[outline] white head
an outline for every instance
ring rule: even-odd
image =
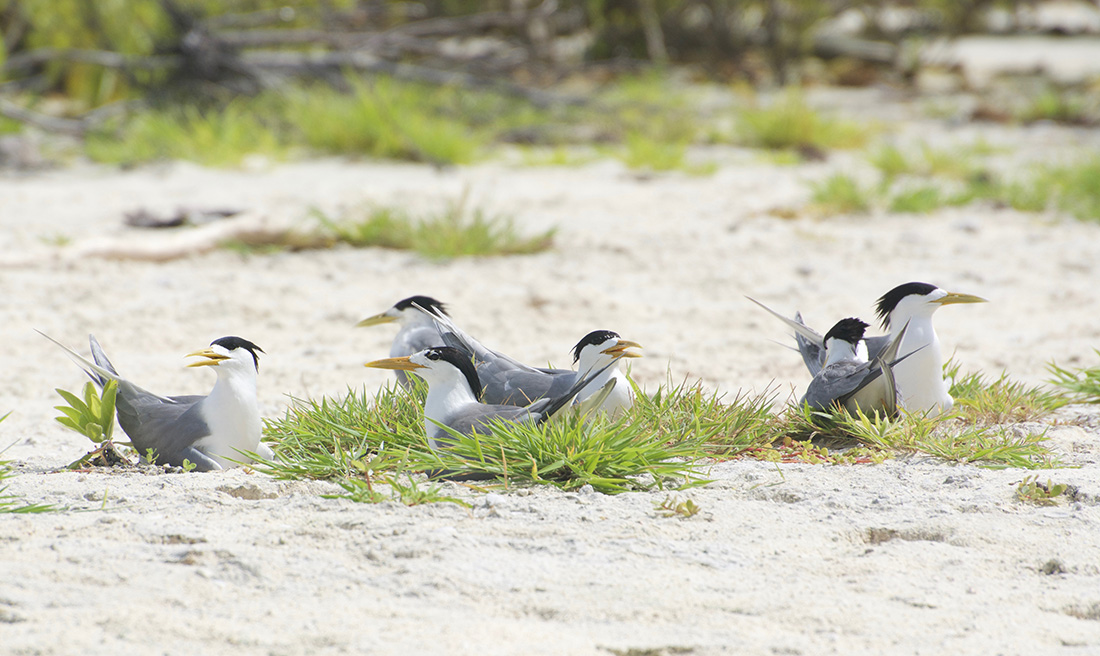
[[[910,282],[898,286],[883,295],[877,302],[876,310],[884,328],[890,330],[895,328],[899,329],[912,319],[929,318],[938,308],[950,304],[987,302],[982,298],[971,295],[948,292],[931,284],[919,282]]]
[[[434,387],[460,385],[467,388],[476,400],[480,400],[482,388],[475,368],[471,359],[453,347],[442,346],[425,349],[409,356],[384,359],[365,363],[367,367],[407,371],[414,373],[429,384],[429,394]]]
[[[367,318],[358,323],[356,327],[364,327],[393,322],[397,322],[402,325],[417,324],[433,324],[430,316],[417,310],[416,305],[430,312],[437,311],[445,315],[448,314],[443,303],[431,297],[419,295],[401,300],[392,307],[384,312]]]
[[[836,362],[867,359],[861,350],[863,337],[868,324],[857,318],[847,318],[839,321],[824,335],[824,343],[826,351],[826,358],[824,366],[828,366]]]
[[[252,342],[236,336],[228,336],[214,340],[208,348],[190,353],[186,357],[203,357],[207,359],[189,364],[188,367],[213,366],[220,379],[224,375],[241,375],[255,379],[258,373],[258,354],[264,352],[261,348]]]
[[[621,357],[632,358],[643,357],[639,354],[627,349],[632,348],[643,348],[637,343],[632,341],[620,339],[619,334],[609,330],[598,330],[591,332],[581,339],[573,349],[574,361],[578,371],[583,374],[602,367]]]

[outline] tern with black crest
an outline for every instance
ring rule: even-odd
[[[211,366],[217,374],[217,381],[209,395],[176,396],[166,397],[149,392],[119,375],[93,335],[89,337],[93,362],[45,334],[40,333],[63,349],[101,389],[109,380],[117,381],[116,411],[119,424],[143,459],[154,453],[156,463],[183,467],[185,460],[195,465],[197,472],[234,467],[252,452],[269,461],[274,455],[268,446],[260,442],[262,426],[257,397],[258,355],[263,350],[250,341],[233,336],[216,339],[206,348],[190,353],[186,357],[200,357],[205,359],[186,365],[190,367]]]
[[[898,337],[897,355],[906,359],[892,368],[896,380],[899,406],[910,412],[936,416],[949,411],[954,406],[943,373],[943,355],[939,340],[932,323],[932,315],[944,305],[987,302],[983,298],[968,294],[949,292],[931,284],[920,282],[909,282],[895,287],[879,298],[876,304],[876,312],[888,334],[864,339],[867,360],[875,360],[894,339]],[[823,335],[802,323],[800,314],[794,319],[787,318],[756,300],[749,298],[755,303],[783,321],[794,330],[799,349],[810,373],[816,375],[825,364],[826,350]]]
[[[825,363],[813,378],[800,402],[816,410],[827,410],[838,406],[853,414],[860,412],[866,415],[877,414],[892,416],[897,412],[897,391],[893,368],[913,353],[897,358],[897,349],[906,332],[906,327],[870,362],[863,358],[860,349],[867,324],[856,317],[839,320],[824,336]]]
[[[589,371],[604,371],[577,394],[577,402],[584,402],[610,382],[615,381],[610,392],[598,407],[611,415],[632,407],[633,391],[624,374],[613,366],[620,358],[636,358],[642,356],[629,349],[642,347],[636,342],[622,339],[618,333],[608,330],[590,331],[572,349],[574,363],[578,370],[535,368],[488,348],[458,327],[450,318],[437,312],[429,312],[430,316],[437,322],[446,344],[463,351],[474,359],[486,402],[498,404],[526,405],[537,399],[557,397],[563,394]]]
[[[447,429],[462,435],[485,434],[493,422],[543,423],[571,403],[577,393],[604,371],[598,370],[588,372],[560,395],[550,398],[543,398],[523,407],[508,405],[484,403],[481,393],[482,387],[474,364],[466,353],[454,347],[445,346],[428,348],[410,356],[385,359],[365,363],[367,367],[406,371],[411,372],[425,380],[428,385],[428,392],[424,404],[425,432],[432,449],[445,448],[454,437]],[[614,362],[603,366],[610,368]]]
[[[445,345],[435,320],[415,308],[419,307],[447,317],[445,305],[433,297],[418,295],[403,299],[384,312],[371,316],[357,323],[355,327],[366,327],[397,322],[400,326],[391,346],[390,357],[398,357],[407,356],[433,346]],[[406,389],[410,384],[405,371],[395,370],[396,379]]]

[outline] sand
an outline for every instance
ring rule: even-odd
[[[782,326],[743,298],[746,293],[821,328],[855,312],[870,320],[874,299],[895,284],[916,279],[990,299],[989,304],[943,308],[935,318],[942,342],[963,368],[1039,385],[1050,376],[1045,365],[1093,366],[1100,337],[1100,242],[1095,224],[980,205],[920,215],[785,217],[808,201],[809,183],[838,170],[870,175],[862,155],[840,153],[823,163],[778,167],[751,151],[729,148],[692,153],[721,164],[714,176],[637,175],[608,160],[574,168],[531,168],[502,160],[461,168],[332,160],[277,164],[254,161],[241,170],[210,170],[180,162],[125,171],[79,164],[56,170],[0,174],[0,270],[5,374],[0,381],[0,445],[17,470],[9,491],[68,511],[0,518],[0,654],[338,654],[1100,654],[1100,410],[1076,405],[1020,432],[1044,430],[1065,467],[1039,475],[1077,486],[1076,500],[1048,508],[1018,502],[1015,487],[1027,474],[909,456],[873,466],[840,467],[739,461],[713,464],[707,487],[674,494],[703,508],[691,519],[662,517],[656,510],[669,491],[605,495],[530,488],[483,495],[450,483],[443,490],[473,505],[368,505],[320,497],[339,488],[322,482],[281,482],[239,469],[202,475],[56,471],[88,450],[87,442],[54,422],[55,388],[79,389],[82,373],[34,328],[83,350],[88,332],[95,333],[121,372],[157,393],[206,393],[212,372],[185,368],[183,355],[225,334],[240,334],[266,349],[259,374],[263,414],[279,417],[292,397],[317,397],[383,385],[389,374],[361,366],[388,353],[391,328],[353,329],[354,322],[414,293],[449,302],[455,321],[488,344],[532,363],[567,364],[570,347],[590,329],[609,328],[646,346],[632,373],[645,388],[686,378],[731,395],[773,390],[782,402],[809,382]],[[200,248],[213,232],[301,224],[311,207],[334,213],[367,202],[434,208],[466,191],[478,206],[513,214],[523,231],[557,228],[556,249],[536,256],[431,262],[403,252],[347,249],[256,255]],[[945,126],[873,89],[832,99],[851,114],[895,120],[897,140],[1007,145],[998,165],[1023,172],[1037,161],[1096,152],[1095,132],[1053,127]],[[180,205],[245,209],[229,222],[167,235],[122,227],[122,213],[139,208],[168,212]]]

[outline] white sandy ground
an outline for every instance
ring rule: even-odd
[[[861,155],[841,155],[824,164],[774,167],[747,150],[701,152],[722,164],[712,177],[667,174],[643,180],[606,161],[575,169],[524,168],[500,162],[440,171],[427,166],[323,161],[214,172],[183,163],[125,171],[85,167],[0,178],[0,267],[3,376],[0,380],[0,442],[19,473],[8,490],[31,501],[67,505],[65,513],[0,517],[0,654],[912,654],[1100,654],[1100,411],[1079,405],[1020,431],[1048,430],[1051,449],[1070,466],[1039,475],[1079,487],[1078,501],[1047,508],[1018,503],[1014,487],[1027,473],[911,458],[852,468],[728,461],[711,467],[712,485],[684,493],[704,509],[691,519],[663,518],[654,511],[666,491],[608,496],[539,489],[480,495],[452,483],[443,488],[475,507],[364,505],[319,497],[338,489],[328,483],[282,482],[239,470],[209,474],[83,473],[55,471],[87,450],[88,443],[54,423],[55,387],[79,389],[81,372],[34,327],[83,350],[92,331],[123,374],[159,393],[206,393],[212,372],[184,368],[183,354],[232,333],[262,345],[260,396],[265,416],[281,416],[290,396],[340,395],[350,387],[375,389],[389,378],[361,363],[387,354],[393,329],[353,330],[354,322],[420,292],[449,302],[456,321],[491,345],[534,363],[568,363],[568,349],[588,330],[607,327],[645,345],[645,358],[633,363],[635,379],[652,390],[670,374],[729,394],[775,389],[781,402],[809,382],[797,355],[770,341],[787,342],[785,328],[743,298],[747,293],[824,329],[845,315],[871,316],[873,300],[900,281],[923,280],[990,299],[990,304],[944,308],[936,317],[942,341],[964,367],[1037,385],[1048,377],[1046,363],[1095,366],[1100,342],[1100,226],[986,207],[945,210],[931,215],[779,219],[808,199],[807,182],[839,169],[867,174]],[[559,229],[554,251],[530,257],[430,262],[403,252],[345,249],[246,257],[224,250],[163,262],[106,259],[89,254],[166,238],[121,227],[121,212],[141,207],[169,210],[181,205],[248,208],[244,221],[294,222],[315,206],[332,212],[367,201],[433,207],[469,188],[474,202],[515,214],[522,230]],[[1096,132],[1055,128],[951,127],[917,117],[876,91],[846,96],[850,115],[908,118],[895,138],[1011,146],[998,158],[1007,170],[1024,171],[1037,159],[1088,154],[1100,144]]]

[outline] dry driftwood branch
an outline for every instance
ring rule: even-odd
[[[442,85],[453,85],[469,88],[492,89],[505,94],[524,98],[536,106],[573,105],[585,104],[587,100],[579,97],[547,92],[518,85],[501,79],[481,76],[460,72],[440,70],[423,66],[389,61],[366,52],[341,52],[303,53],[272,51],[251,51],[240,54],[242,62],[257,69],[302,75],[321,69],[351,68],[356,70],[384,74],[399,79]]]

